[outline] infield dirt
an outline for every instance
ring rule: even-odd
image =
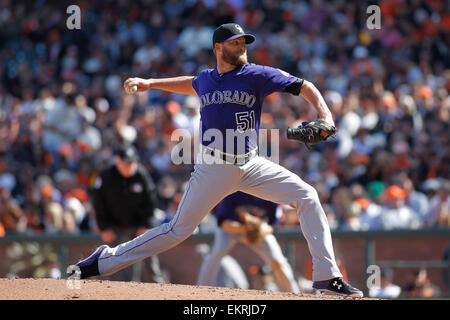
[[[309,294],[296,294],[263,290],[250,290],[214,287],[187,285],[126,282],[99,280],[80,280],[78,290],[76,281],[69,282],[64,279],[0,279],[0,300],[348,300],[348,298],[334,296]]]

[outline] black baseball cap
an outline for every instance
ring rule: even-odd
[[[221,43],[221,42],[233,40],[240,37],[245,37],[245,43],[248,44],[255,42],[255,36],[245,33],[241,26],[235,23],[226,23],[228,24],[223,24],[217,28],[214,32],[213,37],[213,47],[215,43]]]
[[[116,154],[122,161],[131,162],[138,161],[139,159],[139,155],[136,149],[131,145],[123,145],[119,147]]]

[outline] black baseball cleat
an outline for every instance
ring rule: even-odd
[[[353,287],[349,284],[344,281],[342,277],[338,277],[329,280],[319,281],[315,281],[313,284],[313,288],[319,291],[324,294],[345,296],[358,298],[362,298],[364,295],[362,291],[358,289]]]
[[[107,245],[103,245],[99,247],[88,257],[78,262],[75,266],[79,268],[79,272],[76,272],[78,271],[72,269],[72,273],[68,276],[74,275],[72,274],[77,273],[81,272],[80,277],[80,279],[83,279],[100,275],[98,267],[98,259],[104,249],[108,247]]]

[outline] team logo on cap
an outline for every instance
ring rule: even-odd
[[[236,24],[235,27],[240,33],[244,33],[244,32],[241,26],[240,26]]]

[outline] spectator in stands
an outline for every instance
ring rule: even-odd
[[[379,217],[383,208],[383,204],[385,200],[385,195],[384,197],[385,189],[384,184],[380,181],[372,181],[367,185],[369,199],[364,198],[360,198],[356,199],[360,206],[362,210],[360,215],[361,225],[361,230],[372,230],[381,229]]]
[[[26,231],[27,225],[27,221],[23,211],[16,201],[12,198],[9,190],[3,187],[0,187],[0,238],[6,234],[15,233],[22,233]]]
[[[450,227],[450,180],[445,180],[441,181],[439,189],[437,190],[437,194],[431,198],[430,203],[430,208],[427,214],[426,219],[426,224],[429,226],[435,226]]]
[[[64,220],[64,209],[60,203],[54,202],[50,202],[44,206],[44,217],[43,222],[46,233],[57,233],[62,232],[63,228]]]
[[[64,99],[55,99],[55,103],[53,107],[46,111],[44,125],[42,140],[44,148],[52,154],[53,158],[53,168],[57,170],[60,168],[60,162],[61,156],[65,157],[67,161],[70,161],[69,165],[73,168],[76,164],[71,161],[72,160],[70,147],[73,143],[81,134],[81,117],[75,105],[75,95],[72,93],[68,93]]]
[[[421,219],[424,220],[429,210],[429,200],[425,194],[417,190],[416,189],[412,181],[404,171],[397,177],[398,186],[404,189],[408,194],[406,201],[406,204],[412,208],[416,212],[420,215]]]
[[[48,176],[42,174],[37,180],[35,184],[34,195],[34,205],[36,206],[38,223],[36,231],[47,232],[45,231],[53,232],[53,229],[47,229],[47,227],[51,227],[53,222],[52,212],[56,211],[54,210],[48,212],[49,208],[53,208],[52,204],[56,204],[61,205],[62,199],[62,195],[60,191],[55,187],[52,179]],[[50,224],[46,223],[46,221],[50,221]],[[34,209],[30,210],[34,213]]]
[[[200,101],[199,97],[194,95],[189,95],[191,96],[187,96],[184,100],[184,104],[187,115],[187,122],[184,128],[187,129],[193,138],[199,134],[200,116]]]
[[[86,218],[86,209],[81,202],[81,201],[74,197],[69,197],[65,202],[63,218],[63,226],[62,230],[66,233],[78,233],[83,225],[84,221]]]
[[[343,186],[339,186],[339,187],[331,191],[331,205],[333,211],[336,215],[337,220],[338,218],[339,224],[343,221],[345,214],[350,206],[351,206],[352,201],[352,197],[350,191],[347,187]]]
[[[187,58],[191,58],[195,56],[200,50],[205,49],[210,49],[212,36],[214,30],[211,27],[202,25],[200,21],[196,19],[190,21],[189,25],[183,29],[179,36],[178,41],[179,45],[184,49],[184,53]]]
[[[386,189],[386,198],[387,204],[382,210],[378,218],[383,229],[387,230],[394,229],[417,229],[422,226],[423,222],[420,216],[408,206],[406,204],[407,191],[395,185],[392,185]]]
[[[369,296],[373,298],[391,299],[398,298],[401,294],[401,288],[397,285],[393,283],[394,276],[393,275],[393,270],[386,268],[381,270],[380,277],[380,287],[374,286],[369,288]]]
[[[340,225],[339,229],[343,231],[360,231],[362,227],[361,225],[361,221],[360,217],[362,209],[360,205],[357,201],[353,201],[348,207],[345,212],[344,214],[343,221]]]
[[[422,268],[421,270],[415,271],[411,274],[412,276],[411,280],[406,285],[402,291],[404,293],[403,297],[414,298],[434,298],[440,296],[440,291],[438,287],[434,284],[431,281],[428,277],[427,270]]]

